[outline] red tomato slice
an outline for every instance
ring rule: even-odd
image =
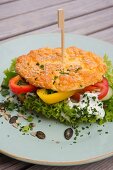
[[[98,87],[98,84],[101,84],[99,83],[106,85],[104,86],[109,86],[107,79],[104,77],[102,81],[98,83],[95,84],[93,85]]]
[[[98,99],[102,99],[103,98],[107,95],[109,88],[110,87],[105,84],[100,82],[101,83],[96,83],[95,86],[100,90],[100,94],[98,95]]]
[[[72,98],[73,99],[79,101],[80,99],[80,95],[88,91],[90,92],[95,91],[99,91],[100,94],[98,95],[98,99],[102,99],[103,98],[107,95],[109,87],[109,86],[108,82],[106,78],[102,78],[104,79],[100,82],[93,85],[88,86],[86,87],[82,90],[80,91],[82,92],[79,92],[73,95]]]
[[[104,77],[102,81],[91,86],[86,87],[84,90],[86,92],[87,91],[91,91],[89,92],[99,90],[100,94],[98,95],[98,99],[102,99],[103,98],[107,95],[109,87],[109,86],[108,82],[106,78],[105,79]]]
[[[88,91],[91,92],[97,90],[95,89],[99,89],[94,85],[89,85],[91,86],[88,86],[84,88],[84,92]]]
[[[104,77],[102,81],[106,86],[109,86],[108,81],[105,77]]]
[[[20,94],[34,91],[37,89],[35,86],[28,84],[22,85],[18,85],[18,82],[23,79],[18,75],[17,76],[12,78],[13,79],[10,79],[9,83],[9,87],[13,93],[18,94]]]

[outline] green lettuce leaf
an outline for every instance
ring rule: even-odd
[[[12,60],[11,65],[8,70],[7,68],[4,72],[5,77],[4,78],[1,85],[1,91],[0,91],[2,96],[4,96],[4,97],[10,94],[9,88],[8,83],[9,85],[9,80],[13,77],[17,75],[16,71],[15,70],[16,58]]]
[[[106,113],[104,119],[100,121],[107,122],[112,122],[113,120],[113,95],[109,100],[105,101],[103,101],[104,105],[105,113]],[[106,63],[107,67],[107,71],[105,75],[105,77],[108,79],[109,85],[113,90],[113,65],[111,61],[111,59],[110,61],[108,57],[105,53],[104,58],[104,62]]]
[[[17,75],[16,71],[15,70],[16,58],[12,60],[11,65],[9,68],[9,69],[4,70],[5,77],[4,78],[1,86],[4,88],[8,88],[9,80],[13,77]]]
[[[111,61],[105,53],[104,58],[104,62],[106,63],[107,67],[107,71],[105,75],[105,76],[108,80],[109,84],[112,88],[113,90],[113,65]]]

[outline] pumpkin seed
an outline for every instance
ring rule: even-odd
[[[41,131],[37,131],[36,134],[36,136],[40,139],[45,139],[46,135]]]
[[[14,116],[10,118],[9,123],[12,124],[17,122],[15,121],[19,118],[16,116]]]
[[[64,135],[65,139],[69,140],[73,135],[73,129],[72,128],[68,128],[64,131]]]

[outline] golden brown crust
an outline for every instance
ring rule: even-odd
[[[106,71],[106,66],[102,58],[98,56],[91,52],[89,52],[79,49],[75,47],[70,47],[65,49],[65,54],[64,59],[62,64],[61,48],[53,48],[55,49],[47,48],[42,48],[37,50],[33,50],[27,55],[25,55],[18,57],[16,64],[16,69],[17,73],[21,75],[22,77],[26,79],[26,81],[35,86],[38,87],[55,90],[56,91],[69,91],[83,88],[87,86],[92,85],[102,80],[102,78]]]

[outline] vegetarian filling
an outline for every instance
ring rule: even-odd
[[[100,124],[101,124],[107,121],[113,121],[113,112],[112,114],[113,108],[112,104],[113,100],[113,77],[112,75],[113,71],[113,67],[107,56],[104,56],[104,60],[108,66],[108,70],[105,76],[102,81],[97,83],[93,85],[88,86],[83,89],[64,92],[57,92],[52,90],[40,89],[39,89],[32,85],[28,83],[19,75],[15,72],[15,66],[16,60],[13,61],[11,67],[4,72],[5,73],[5,77],[1,86],[1,95],[6,96],[10,94],[11,96],[10,90],[19,97],[19,98],[22,102],[21,105],[16,103],[16,107],[13,108],[16,109],[18,104],[18,107],[19,111],[24,112],[28,110],[32,110],[36,112],[38,114],[42,114],[49,118],[51,117],[57,119],[61,122],[67,123],[73,125],[83,122],[96,122]],[[5,106],[7,110],[9,106],[10,104],[11,106],[11,101]],[[4,105],[7,103],[5,100]]]

